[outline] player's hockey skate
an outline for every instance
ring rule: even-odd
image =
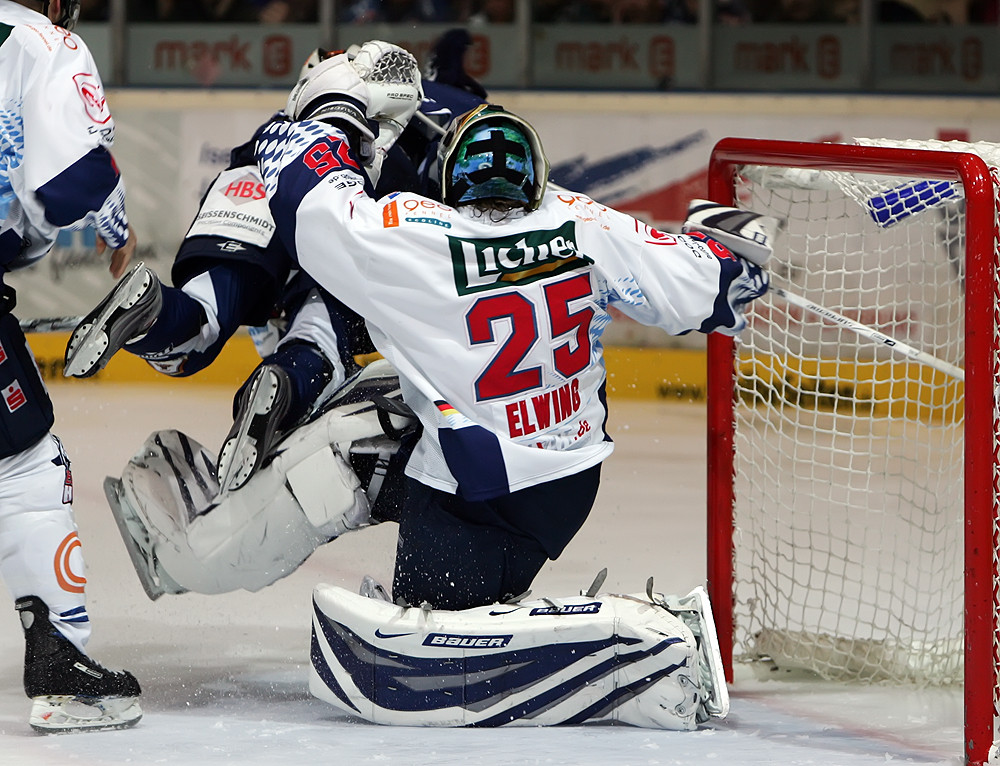
[[[283,434],[278,427],[290,405],[292,384],[286,371],[275,365],[262,365],[247,384],[240,398],[238,410],[234,423],[221,448],[218,460],[218,473],[220,494],[242,487],[260,466]]]
[[[703,692],[703,698],[697,714],[698,723],[707,721],[710,717],[725,718],[728,714],[730,702],[713,614],[707,591],[700,585],[684,597],[664,596],[652,593],[652,578],[647,582],[647,595],[651,601],[660,605],[683,621],[695,635],[700,655],[700,681]]]
[[[19,613],[26,640],[24,680],[24,690],[33,703],[28,723],[37,731],[44,733],[125,728],[137,723],[143,714],[137,701],[142,691],[135,677],[130,672],[108,670],[82,653],[52,625],[49,619],[49,608],[40,598],[29,596],[17,599],[15,607]]]
[[[101,303],[84,318],[72,333],[67,346],[63,374],[67,377],[88,378],[105,367],[113,355],[127,343],[146,333],[158,315],[162,306],[162,298],[159,281],[155,273],[140,261],[123,277]]]
[[[129,556],[142,586],[150,600],[155,600],[165,593],[182,593],[186,590],[179,586],[157,568],[152,543],[145,525],[139,515],[130,505],[124,495],[122,481],[111,477],[106,477],[104,484],[105,494]]]

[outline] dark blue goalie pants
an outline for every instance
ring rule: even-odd
[[[408,494],[400,522],[392,596],[416,607],[426,602],[436,609],[459,610],[503,602],[524,593],[547,560],[557,558],[587,518],[596,498],[600,479],[600,464],[579,473],[488,500],[472,501],[408,480]]]

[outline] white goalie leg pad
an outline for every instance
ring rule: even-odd
[[[705,699],[697,638],[685,622],[648,596],[607,594],[501,604],[455,612],[400,607],[382,600],[360,596],[335,586],[319,585],[314,592],[310,685],[311,694],[348,713],[376,723],[421,726],[477,726],[574,724],[589,721],[616,721],[650,728],[692,730],[707,716],[699,715]]]
[[[194,440],[177,431],[155,432],[124,470],[120,489],[124,502],[141,521],[147,532],[156,572],[183,590],[211,594],[243,589],[255,592],[292,572],[319,547],[347,531],[369,524],[369,501],[342,453],[354,439],[384,435],[376,413],[348,416],[335,409],[299,429],[282,442],[275,458],[240,488],[219,498],[214,456]]]

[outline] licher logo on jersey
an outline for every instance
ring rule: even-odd
[[[229,183],[223,190],[223,195],[236,205],[240,205],[265,198],[265,189],[263,183],[253,175],[249,173]]]
[[[448,236],[457,289],[460,295],[506,287],[512,284],[524,284],[591,265],[594,261],[578,252],[576,243],[575,221],[568,221],[557,229],[532,231],[499,238],[464,238]]]
[[[25,395],[18,381],[15,379],[10,385],[3,389],[3,397],[9,411],[12,413],[25,404],[27,400]]]
[[[112,118],[108,108],[103,88],[98,78],[89,73],[78,73],[73,78],[88,115],[97,124],[105,124]]]
[[[423,641],[423,646],[432,646],[470,648],[482,649],[503,648],[509,644],[513,637],[512,635],[483,636],[452,634],[430,633]]]

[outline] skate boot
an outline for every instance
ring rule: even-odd
[[[268,364],[260,367],[254,374],[242,392],[233,426],[222,446],[218,460],[218,473],[220,494],[243,486],[260,466],[283,434],[279,426],[291,403],[292,388],[291,381],[285,370],[275,365]]]
[[[118,283],[108,295],[80,323],[72,333],[67,346],[63,374],[67,377],[88,378],[105,367],[113,355],[127,343],[145,334],[158,316],[162,306],[162,298],[159,279],[143,262],[138,262]]]
[[[708,594],[703,586],[697,587],[684,597],[669,596],[665,597],[652,593],[652,579],[647,584],[647,595],[653,603],[657,603],[682,620],[691,630],[695,637],[699,650],[700,659],[699,678],[702,691],[702,699],[697,715],[697,721],[702,724],[711,717],[723,719],[728,715],[730,704],[718,638]]]
[[[24,690],[33,703],[28,723],[40,733],[126,728],[136,724],[143,714],[137,701],[141,693],[139,685],[133,675],[126,671],[110,671],[83,654],[53,626],[49,619],[49,608],[40,598],[29,596],[17,599],[15,607],[19,613],[26,640],[24,680]]]

